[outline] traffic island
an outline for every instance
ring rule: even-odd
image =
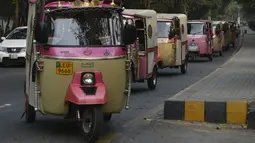
[[[255,89],[254,91],[255,83],[255,56],[254,58],[255,49],[254,47],[250,47],[246,45],[231,59],[226,63],[206,77],[182,91],[177,94],[173,97],[165,101],[164,108],[164,119],[177,120],[183,120],[188,121],[217,123],[240,124],[247,124],[248,128],[255,129],[255,101]]]

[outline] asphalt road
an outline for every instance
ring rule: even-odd
[[[24,67],[16,67],[2,68],[1,66],[0,71],[0,137],[0,143],[71,143],[81,143],[82,139],[78,134],[77,126],[72,122],[58,117],[46,116],[42,116],[38,114],[36,123],[28,125],[25,121],[20,119],[23,112],[23,100],[24,102],[23,93],[23,84],[25,76],[25,71]],[[189,63],[188,67],[188,71],[186,75],[180,74],[180,70],[166,69],[160,71],[157,88],[155,91],[148,90],[146,83],[133,84],[133,89],[130,104],[131,109],[125,110],[119,115],[114,115],[112,119],[105,127],[105,132],[102,138],[106,138],[99,142],[105,143],[109,143],[112,138],[116,138],[116,135],[121,134],[122,130],[121,126],[134,119],[139,115],[144,113],[164,102],[164,99],[169,98],[183,89],[204,77],[219,67],[230,58],[235,50],[231,49],[223,55],[225,57],[215,57],[212,63],[205,58],[204,60]]]

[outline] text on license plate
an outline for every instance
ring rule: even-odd
[[[16,54],[10,54],[9,57],[11,59],[18,59],[18,55]]]
[[[56,74],[63,75],[68,75],[73,74],[73,63],[68,61],[60,61],[56,62]]]

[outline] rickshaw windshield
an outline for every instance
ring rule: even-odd
[[[122,45],[122,39],[121,35],[122,25],[121,16],[118,12],[92,11],[86,11],[86,13],[76,13],[56,15],[52,15],[46,14],[44,21],[46,22],[48,29],[48,35],[49,35],[47,44],[58,47],[71,46],[111,46],[118,46]]]
[[[168,38],[168,36],[172,30],[172,24],[173,26],[172,22],[158,21],[157,24],[158,38]]]
[[[205,27],[204,23],[189,23],[187,24],[188,28],[188,34],[194,34],[192,35],[201,34],[205,34]]]

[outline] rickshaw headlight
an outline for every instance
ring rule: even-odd
[[[83,74],[82,80],[82,84],[88,85],[89,84],[94,84],[95,80],[94,74],[92,73],[87,73]]]

